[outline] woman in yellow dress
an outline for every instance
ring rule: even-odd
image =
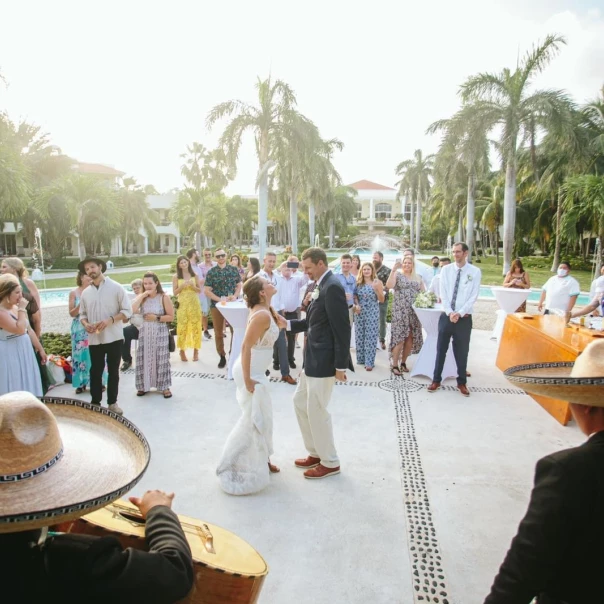
[[[188,361],[185,351],[186,348],[194,348],[193,361],[198,361],[198,352],[201,347],[201,307],[199,299],[199,294],[201,290],[198,278],[192,269],[189,259],[184,256],[179,256],[176,265],[177,272],[173,279],[173,293],[177,298],[178,302],[177,319],[177,340],[180,351],[180,357],[182,361]]]

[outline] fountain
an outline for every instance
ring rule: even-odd
[[[376,251],[394,250],[397,251],[403,247],[403,243],[401,238],[391,235],[379,234],[374,236],[371,234],[365,234],[354,237],[350,241],[351,247],[359,253],[365,249],[367,254]]]

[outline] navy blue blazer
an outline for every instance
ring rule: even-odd
[[[319,290],[319,295],[317,299],[312,301],[307,310],[306,318],[302,320],[291,320],[290,325],[292,333],[307,332],[307,341],[304,353],[304,372],[309,377],[327,378],[335,376],[336,369],[354,369],[350,356],[350,348],[351,328],[347,303],[344,290],[338,278],[328,270],[315,291]]]

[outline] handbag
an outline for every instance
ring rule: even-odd
[[[175,339],[172,330],[168,329],[168,336],[169,352],[171,353],[175,351],[176,350]],[[162,308],[165,314],[164,298],[165,294],[162,297]]]

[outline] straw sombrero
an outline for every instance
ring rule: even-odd
[[[567,401],[571,403],[600,407],[604,407],[604,340],[590,343],[574,362],[560,362],[535,364],[515,366],[506,370],[504,374],[509,381],[530,393]]]
[[[50,397],[41,402],[29,392],[14,392],[0,396],[0,534],[34,529],[75,519],[118,499],[134,487],[147,469],[150,459],[150,450],[147,440],[137,427],[128,420],[98,406],[93,406],[78,400]]]

